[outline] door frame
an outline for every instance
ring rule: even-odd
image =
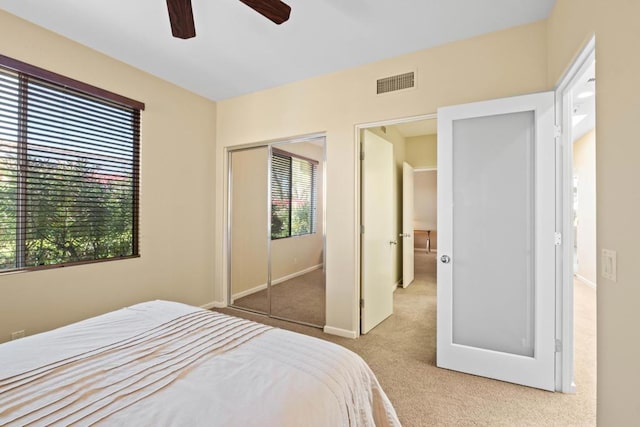
[[[415,280],[415,259],[414,248],[415,236],[413,222],[413,215],[415,211],[415,202],[414,198],[415,190],[415,168],[405,160],[403,162],[402,172],[403,176],[402,187],[402,224],[401,235],[398,240],[402,241],[402,251],[401,255],[402,263],[402,288],[406,288],[412,284]],[[411,255],[408,257],[411,261],[411,279],[407,284],[407,276],[405,266],[407,255]],[[410,168],[410,172],[411,190],[407,191],[406,181],[407,168]],[[407,222],[407,212],[405,212],[406,204],[410,199],[411,211],[411,216]],[[408,241],[404,240],[408,233]],[[410,231],[408,229],[409,223],[411,224]],[[406,243],[411,243],[408,248]]]
[[[595,34],[588,41],[555,86],[556,124],[558,130],[556,149],[557,156],[556,173],[557,179],[556,203],[557,207],[556,226],[563,236],[561,249],[556,252],[556,297],[558,302],[556,306],[556,337],[560,342],[561,351],[556,353],[556,390],[565,393],[576,393],[576,386],[574,379],[574,324],[573,251],[574,241],[572,219],[573,208],[572,204],[573,194],[573,148],[571,127],[571,102],[570,97],[571,91],[578,79],[595,59]]]
[[[357,325],[361,325],[361,313],[360,308],[362,279],[361,270],[362,266],[361,257],[362,253],[361,244],[361,211],[362,213],[361,198],[361,138],[362,130],[369,128],[384,126],[389,126],[398,124],[431,119],[437,119],[437,113],[427,114],[379,121],[356,124],[354,130],[354,148],[355,175],[354,179],[355,185],[356,204],[354,220],[354,229],[357,231],[354,234],[354,246],[356,249],[356,262],[354,286],[354,295],[356,295],[352,309],[352,324]],[[356,337],[361,335],[360,327],[358,327]]]

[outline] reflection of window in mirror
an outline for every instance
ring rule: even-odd
[[[271,204],[271,240],[316,233],[317,182],[317,170],[318,162],[313,160],[277,149],[273,149],[272,157]]]

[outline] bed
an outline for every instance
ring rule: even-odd
[[[333,343],[196,307],[168,301],[154,301],[139,304],[47,332],[0,345],[0,425],[89,425],[174,426],[400,426],[395,411],[370,368],[358,355]]]

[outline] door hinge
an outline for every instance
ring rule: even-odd
[[[364,151],[361,151],[360,154],[360,160],[363,161],[365,160],[365,155]]]
[[[365,301],[363,300],[365,299],[360,299],[360,308],[364,308]]]
[[[361,225],[360,230],[361,234],[364,234],[365,233],[365,229],[364,225]]]
[[[557,231],[554,235],[554,242],[555,246],[559,246],[562,245],[562,234],[558,232]]]
[[[556,339],[555,342],[555,352],[558,353],[562,352],[562,341],[560,339]]]
[[[561,137],[562,135],[562,127],[557,125],[554,125],[554,137],[557,138]]]

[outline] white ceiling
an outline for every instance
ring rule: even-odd
[[[546,18],[556,0],[285,0],[292,8],[291,19],[279,27],[236,0],[192,0],[197,34],[196,38],[187,40],[174,39],[171,35],[165,0],[0,0],[0,8],[213,100],[220,100],[426,48]]]

